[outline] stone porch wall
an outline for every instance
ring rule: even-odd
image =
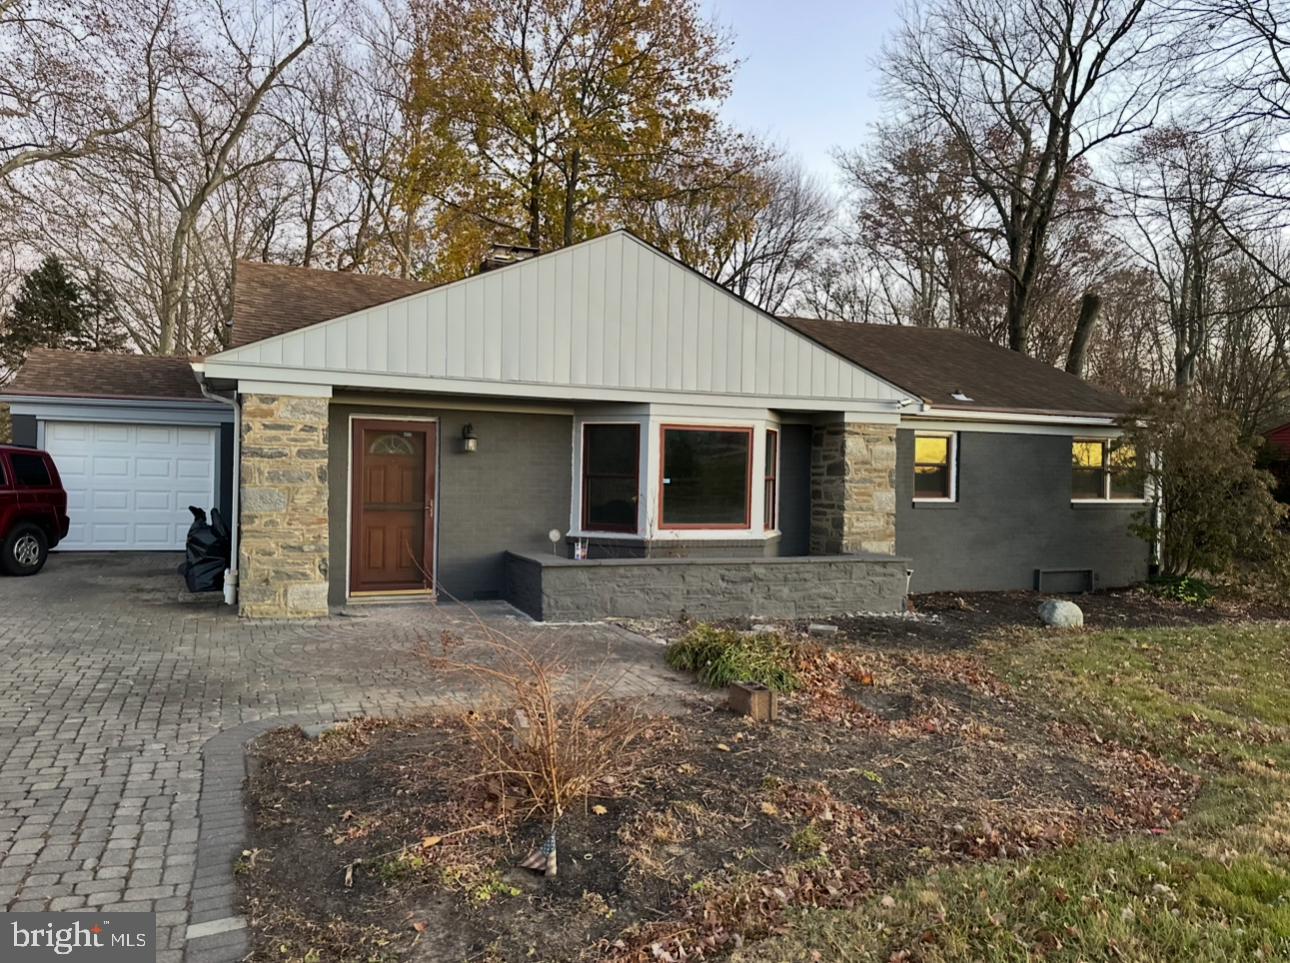
[[[328,399],[320,398],[250,394],[243,397],[241,447],[239,611],[242,616],[268,618],[324,616],[328,614]]]
[[[549,621],[584,621],[616,617],[639,618],[677,618],[683,616],[712,619],[758,616],[769,618],[819,618],[861,613],[898,613],[904,610],[907,560],[885,555],[866,555],[753,558],[623,559],[573,560],[550,556],[507,553],[507,600],[534,618]]]
[[[894,553],[896,549],[896,515],[895,472],[897,463],[895,426],[837,422],[814,427],[811,449],[811,521],[810,548],[812,555],[845,555],[859,552]]]

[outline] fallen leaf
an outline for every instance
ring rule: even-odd
[[[597,804],[592,807],[592,812],[596,815],[606,815],[608,811],[606,807],[602,805]]]
[[[716,747],[719,751],[726,752],[730,752],[731,750],[727,744],[723,743],[718,743]]]
[[[768,816],[776,816],[779,812],[778,808],[772,803],[768,801],[763,801],[760,805],[760,809],[762,813]]]
[[[412,924],[412,928],[418,933],[422,933],[426,932],[428,928],[428,924],[423,921],[414,921]]]
[[[437,835],[433,835],[424,837],[421,844],[423,848],[427,849],[436,846],[442,841],[442,837]]]

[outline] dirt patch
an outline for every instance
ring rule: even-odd
[[[978,641],[1010,630],[1039,627],[1038,608],[1043,600],[1062,597],[1078,604],[1084,613],[1085,627],[1094,630],[1181,627],[1227,623],[1290,620],[1290,606],[1271,602],[1219,598],[1206,605],[1193,605],[1158,596],[1141,587],[1073,595],[1040,594],[1032,591],[922,594],[910,596],[910,613],[901,616],[863,615],[816,620],[785,620],[771,624],[804,634],[812,621],[822,621],[839,629],[836,639],[882,648],[909,649],[916,647],[936,651],[971,648]],[[623,621],[624,627],[665,643],[681,636],[693,626],[688,623],[670,620]],[[741,618],[717,623],[724,627],[751,631],[757,623]]]
[[[1099,742],[1080,728],[1054,726],[1021,704],[970,655],[831,643],[807,653],[804,692],[782,698],[780,721],[759,725],[727,713],[716,697],[650,723],[640,763],[630,777],[606,786],[558,826],[560,873],[550,880],[516,866],[545,837],[545,826],[519,819],[483,783],[459,780],[465,750],[460,724],[448,718],[359,723],[310,742],[300,730],[279,730],[257,742],[247,800],[253,824],[251,848],[239,867],[257,960],[673,960],[712,958],[775,932],[795,906],[851,906],[875,889],[935,865],[1018,856],[1067,844],[1082,836],[1169,831],[1196,789],[1193,779],[1149,756]]]

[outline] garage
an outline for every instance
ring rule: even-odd
[[[52,455],[68,495],[69,533],[55,551],[182,551],[192,519],[188,506],[219,507],[227,515],[231,498],[232,454],[232,409],[203,396],[188,360],[180,358],[38,350],[33,352],[3,396],[11,408],[15,442],[45,449]]]
[[[53,456],[68,495],[69,532],[57,550],[182,550],[192,518],[187,506],[194,505],[208,509],[217,502],[216,481],[218,430],[212,427],[152,424],[138,425],[85,421],[45,421],[43,447]]]

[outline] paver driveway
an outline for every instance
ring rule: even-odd
[[[0,579],[0,904],[10,911],[94,908],[157,911],[161,963],[176,963],[182,956],[194,886],[204,743],[227,728],[272,717],[390,714],[452,698],[415,656],[418,638],[435,638],[445,628],[469,631],[474,617],[460,606],[381,606],[323,621],[298,623],[239,620],[221,605],[180,600],[179,556],[168,554],[55,554],[38,577]],[[610,626],[546,627],[527,622],[501,603],[485,603],[475,609],[484,620],[534,644],[558,643],[578,665],[595,665],[627,693],[677,695],[689,687],[664,668],[658,646]]]

